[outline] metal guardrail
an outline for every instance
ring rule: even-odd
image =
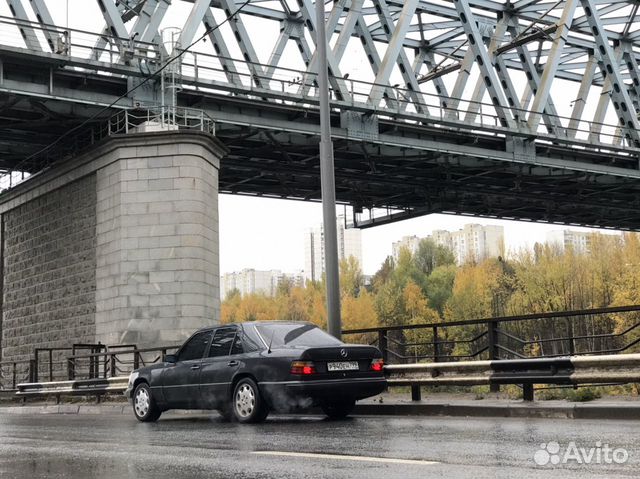
[[[545,358],[516,360],[472,361],[441,363],[423,363],[400,365],[386,365],[385,369],[390,387],[403,386],[412,386],[412,400],[420,400],[420,386],[461,386],[517,384],[523,386],[523,400],[528,401],[534,400],[534,384],[555,385],[573,385],[573,386],[616,383],[623,384],[640,382],[640,354],[615,355]]]
[[[425,363],[385,366],[389,387],[412,386],[412,400],[420,400],[420,386],[458,386],[516,384],[522,385],[524,401],[534,401],[534,384],[572,385],[622,383],[631,383],[640,382],[640,354],[527,359],[523,360],[472,361],[443,363]],[[17,384],[16,398],[55,396],[58,401],[62,395],[95,395],[99,401],[101,396],[111,393],[118,394],[123,393],[127,387],[128,375],[108,378]]]
[[[101,397],[107,394],[122,394],[126,389],[128,382],[128,376],[123,377],[91,379],[87,380],[46,382],[40,383],[26,383],[18,384],[15,396],[24,400],[30,397],[41,397],[54,396],[59,404],[61,396],[76,395],[95,395],[99,403]]]

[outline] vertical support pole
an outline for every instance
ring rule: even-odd
[[[388,330],[379,330],[378,333],[378,347],[382,354],[383,361],[386,365],[388,362],[388,347],[387,338]]]
[[[331,135],[327,49],[327,43],[325,25],[325,1],[316,0],[316,23],[318,71],[318,91],[320,106],[320,125],[321,129],[320,152],[321,189],[323,213],[327,307],[328,327],[328,332],[339,340],[341,337],[340,297],[339,290],[339,274],[336,215],[335,206],[335,187],[333,145]]]
[[[488,350],[489,360],[493,361],[499,359],[498,339],[498,329],[497,322],[493,321],[489,321],[487,324],[488,328]],[[500,385],[496,384],[490,384],[490,392],[500,392]]]
[[[439,362],[440,356],[439,338],[437,326],[433,326],[433,361],[435,362]]]
[[[13,362],[12,377],[12,389],[16,389],[16,382],[17,370],[16,372],[17,367],[17,363],[15,362]]]
[[[116,377],[117,375],[116,355],[111,353],[110,358],[110,376],[112,377]]]
[[[33,383],[37,382],[37,361],[34,359],[30,359],[29,362],[29,383]]]
[[[67,374],[68,380],[72,380],[74,379],[73,376],[74,372],[73,371],[73,360],[72,358],[68,358],[67,361]]]
[[[49,381],[53,381],[53,350],[50,348],[48,352],[49,352],[48,357],[49,355]]]
[[[530,384],[523,384],[523,401],[531,402],[534,401],[534,389],[533,384],[528,383]]]
[[[576,355],[575,354],[575,346],[574,333],[573,322],[572,320],[569,316],[567,319],[567,329],[568,335],[567,333],[568,341],[568,352],[570,356]]]
[[[139,367],[140,361],[140,353],[137,351],[135,351],[134,354],[133,366],[134,370],[138,369],[140,366]],[[162,354],[162,360],[164,360],[164,356],[166,355],[166,349],[163,349]]]

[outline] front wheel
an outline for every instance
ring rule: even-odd
[[[332,419],[343,419],[347,417],[353,410],[355,406],[355,399],[345,399],[338,401],[333,401],[327,402],[321,405],[321,407],[326,416]]]
[[[133,397],[133,405],[134,413],[137,419],[142,422],[155,422],[160,417],[161,413],[160,409],[157,406],[153,398],[150,388],[147,383],[140,383],[135,389]]]
[[[269,413],[268,407],[261,395],[258,387],[254,380],[250,378],[242,378],[235,386],[231,405],[234,418],[239,422],[244,423],[255,423],[264,421]]]

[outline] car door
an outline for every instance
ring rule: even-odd
[[[195,333],[182,347],[177,355],[177,362],[166,367],[162,376],[162,382],[163,394],[168,407],[173,409],[178,408],[192,409],[201,407],[199,390],[201,362],[211,340],[213,330],[206,330]]]
[[[200,382],[200,394],[205,408],[214,409],[222,407],[229,399],[229,389],[233,376],[240,366],[243,352],[238,340],[240,331],[235,325],[216,329],[206,358],[202,359]]]

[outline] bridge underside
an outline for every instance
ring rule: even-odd
[[[484,132],[386,120],[379,120],[377,139],[351,137],[347,128],[342,128],[340,115],[336,111],[333,116],[337,198],[339,202],[353,206],[356,212],[377,209],[378,216],[358,215],[357,226],[365,227],[431,213],[448,213],[542,222],[552,222],[610,228],[640,230],[640,177],[637,171],[637,158],[615,147],[601,152],[551,142],[535,145],[535,155],[527,155],[527,138],[516,139]],[[221,162],[220,192],[225,193],[313,201],[320,201],[317,113],[310,108],[278,105],[265,106],[237,97],[223,96],[206,98],[194,92],[183,92],[182,103],[205,110],[216,122],[216,135],[231,151]],[[14,96],[6,97],[0,110],[2,167],[38,171],[42,164],[21,164],[21,158],[47,145],[95,111],[95,106]]]

